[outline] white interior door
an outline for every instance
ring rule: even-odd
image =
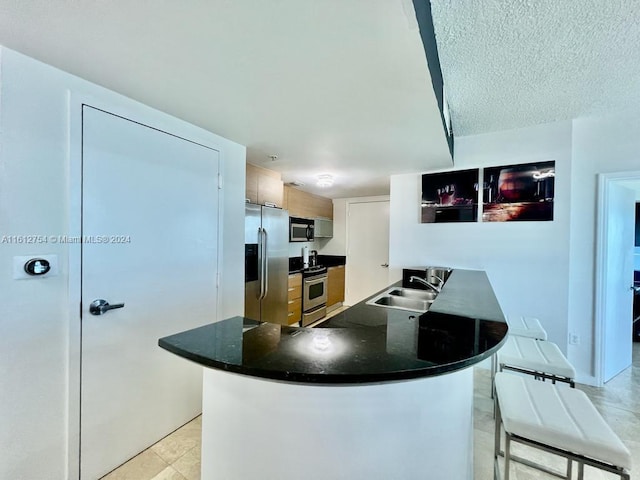
[[[635,192],[612,181],[607,190],[607,209],[605,230],[606,240],[606,260],[603,271],[603,284],[605,289],[604,318],[604,366],[603,381],[607,381],[632,364],[632,312],[633,294],[631,288],[633,284],[633,265],[635,222]]]
[[[201,367],[174,356],[156,346],[160,337],[215,321],[217,304],[218,152],[183,139],[85,105],[83,109],[82,263],[81,447],[81,479],[94,479],[100,477],[197,415],[201,410]],[[113,304],[125,303],[123,307],[97,315],[90,314],[90,304],[99,298]]]
[[[349,204],[347,220],[347,251],[345,304],[352,305],[360,301],[388,285],[389,279],[388,261],[389,257],[389,201],[378,202],[356,203]]]

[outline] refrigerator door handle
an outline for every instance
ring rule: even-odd
[[[268,248],[268,237],[267,230],[263,228],[263,247],[264,251],[263,254],[264,274],[263,279],[264,277],[264,285],[263,294],[262,298],[265,298],[268,294],[268,260],[267,256]]]
[[[258,300],[262,300],[264,297],[264,260],[263,237],[263,230],[260,226],[258,229],[258,275],[259,289]]]

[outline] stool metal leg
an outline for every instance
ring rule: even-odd
[[[500,408],[497,400],[494,401],[495,415],[495,422],[494,445],[494,458],[497,459],[500,453],[501,427],[501,417]]]
[[[578,480],[584,480],[584,463],[582,462],[578,462]]]
[[[497,396],[494,399],[495,432],[494,433],[494,480],[500,480],[499,467],[499,458],[501,450],[501,418],[500,409]]]
[[[491,397],[493,400],[495,393],[494,382],[496,371],[497,373],[497,353],[494,353],[491,358]]]
[[[504,476],[504,480],[509,480],[510,476],[510,466],[511,454],[510,450],[511,446],[511,440],[509,432],[505,432],[505,452],[504,456],[505,460],[504,470],[505,468]]]

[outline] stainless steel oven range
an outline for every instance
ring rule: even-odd
[[[314,266],[306,269],[302,271],[303,279],[302,307],[303,311],[301,325],[304,327],[322,318],[326,315],[327,288],[327,268],[322,266]]]

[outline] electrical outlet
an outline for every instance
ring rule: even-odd
[[[578,334],[574,333],[570,333],[569,336],[569,344],[574,345],[580,345],[580,337]]]

